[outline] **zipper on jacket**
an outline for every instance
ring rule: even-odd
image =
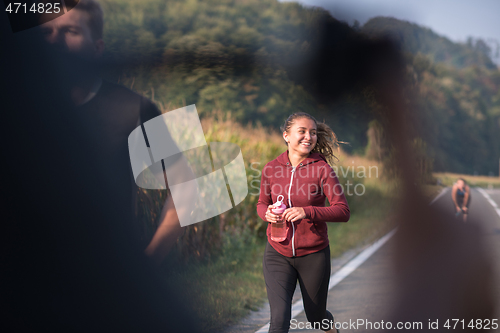
[[[289,207],[291,208],[292,206],[290,196],[291,192],[291,188],[295,171],[296,167],[292,167],[292,171],[291,178],[289,186],[288,197]],[[293,233],[292,234],[292,250],[293,254],[291,255],[295,256],[294,239],[294,223],[291,221]]]

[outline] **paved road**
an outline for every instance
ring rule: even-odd
[[[343,323],[346,328],[342,329],[342,333],[378,332],[375,325],[373,330],[347,327],[349,323],[361,320],[376,325],[382,321],[387,322],[390,317],[394,295],[392,287],[394,283],[391,272],[391,256],[393,252],[394,241],[392,238],[353,272],[329,291],[328,302],[328,308],[335,317],[336,321]],[[495,210],[494,203],[500,210],[500,190],[484,190],[472,189],[470,209],[470,221],[480,221],[484,239],[489,247],[495,263],[495,268],[497,273],[495,294],[500,303],[500,282],[498,278],[500,274],[500,211]],[[268,304],[263,309],[245,320],[245,324],[229,329],[224,333],[241,332],[256,332],[256,327],[260,328],[263,322],[268,322],[269,314]],[[300,325],[307,325],[306,313],[302,312],[294,318],[290,332],[310,333],[323,331],[311,329],[299,329]],[[446,193],[438,198],[433,204],[438,205],[453,214],[453,206],[451,200],[450,188]],[[298,287],[293,300],[300,300],[300,291]],[[497,311],[496,318],[500,319],[500,311]],[[418,332],[418,328],[410,331]],[[485,196],[489,196],[490,202]],[[334,272],[336,267],[332,267]]]

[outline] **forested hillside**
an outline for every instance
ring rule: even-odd
[[[374,111],[377,107],[367,90],[342,90],[348,84],[333,77],[328,79],[337,84],[332,90],[332,95],[338,95],[334,103],[319,103],[312,92],[313,88],[298,69],[307,68],[311,52],[316,52],[326,36],[319,36],[318,22],[328,22],[331,45],[328,56],[339,69],[343,69],[343,56],[353,41],[374,38],[389,31],[396,31],[408,62],[408,90],[413,96],[407,104],[413,110],[412,127],[420,132],[414,137],[419,147],[434,159],[435,170],[486,174],[491,171],[496,173],[500,147],[500,76],[490,60],[474,48],[452,43],[427,29],[393,19],[375,18],[358,30],[334,19],[325,10],[306,8],[294,3],[281,3],[275,0],[229,0],[217,1],[145,0],[140,2],[131,0],[102,0],[105,11],[105,38],[108,64],[112,65],[106,76],[149,96],[169,109],[195,103],[201,115],[214,109],[232,113],[234,119],[244,123],[260,123],[276,131],[288,114],[302,110],[330,123],[340,140],[349,142],[350,146],[343,147],[350,152],[364,154],[368,145],[370,154],[382,159],[389,153],[389,148],[374,150],[375,141],[369,142],[368,137],[374,138],[383,134],[376,130]],[[344,70],[357,69],[352,65]],[[372,135],[367,136],[370,125]]]
[[[476,44],[464,44],[454,43],[444,37],[438,35],[431,30],[408,22],[390,18],[378,17],[370,20],[362,27],[361,31],[372,37],[381,36],[390,36],[399,42],[408,59],[408,73],[413,83],[412,91],[415,97],[412,110],[420,115],[419,133],[427,145],[427,150],[434,158],[434,170],[439,171],[448,170],[463,173],[498,174],[498,163],[500,156],[500,73],[498,69],[486,55],[486,50],[481,40],[476,41]]]
[[[485,67],[489,69],[494,69],[497,67],[488,56],[489,50],[487,44],[480,39],[476,41],[470,39],[468,44],[455,43],[445,37],[439,35],[430,29],[418,25],[413,23],[390,17],[375,17],[366,22],[361,29],[362,32],[370,36],[376,36],[387,35],[399,42],[405,51],[415,54],[419,52],[426,55],[435,62],[444,62],[458,68],[462,68],[476,65]]]

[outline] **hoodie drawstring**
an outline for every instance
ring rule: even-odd
[[[291,176],[290,185],[289,183],[288,197],[289,207],[291,208],[292,206],[290,196],[291,192],[291,188],[295,171],[296,167],[293,167]],[[293,233],[292,236],[292,250],[293,256],[295,256],[294,239],[294,225],[293,221],[291,221]]]

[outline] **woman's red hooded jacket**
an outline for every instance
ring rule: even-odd
[[[287,222],[287,238],[281,242],[276,242],[271,239],[271,223],[268,223],[267,234],[269,243],[281,254],[288,257],[299,257],[322,250],[329,245],[326,222],[347,222],[350,217],[350,210],[343,189],[333,169],[327,162],[325,157],[319,153],[312,153],[296,167],[292,167],[288,157],[288,150],[266,164],[262,171],[259,199],[257,205],[257,213],[266,222],[265,216],[268,206],[276,202],[279,195],[285,196],[283,202],[287,208],[294,207],[302,207],[306,215],[304,219],[300,219],[294,222]],[[325,198],[330,202],[330,207],[325,207]]]

